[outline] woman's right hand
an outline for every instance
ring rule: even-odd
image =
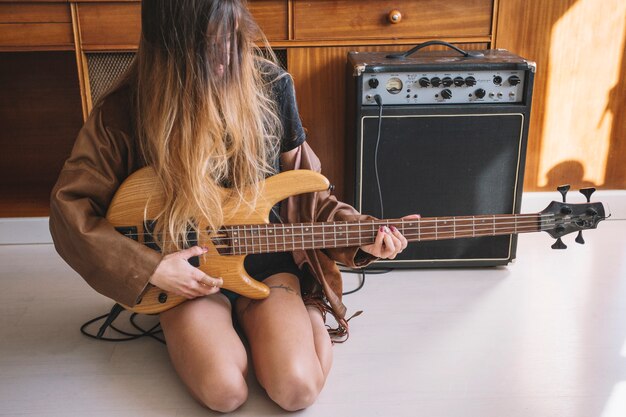
[[[189,258],[204,254],[207,250],[199,246],[189,248],[164,256],[149,280],[150,283],[166,291],[191,299],[202,296],[213,294],[218,292],[223,284],[223,279],[210,277],[199,269],[191,265],[188,261]]]

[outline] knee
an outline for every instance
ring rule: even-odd
[[[303,373],[289,372],[280,376],[280,380],[268,385],[266,389],[270,398],[286,411],[296,411],[306,408],[314,403],[318,396],[323,386],[323,382],[313,375],[304,375]]]
[[[198,401],[203,405],[214,411],[225,413],[231,412],[237,409],[246,401],[248,394],[248,389],[243,376],[239,376],[239,378],[235,377],[227,379],[217,380],[212,378],[204,381],[194,389],[194,393]]]

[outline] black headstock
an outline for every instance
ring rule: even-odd
[[[557,240],[551,248],[558,249],[565,249],[567,246],[561,241],[561,237],[576,231],[580,232],[575,240],[577,243],[584,244],[584,240],[582,236],[582,230],[591,229],[595,229],[598,223],[606,218],[605,210],[602,203],[590,203],[590,198],[595,189],[591,188],[581,189],[580,191],[587,199],[587,203],[567,203],[565,198],[570,186],[562,186],[558,189],[563,196],[563,202],[554,201],[541,212],[541,229]]]

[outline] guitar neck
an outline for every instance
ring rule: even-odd
[[[554,214],[510,214],[423,218],[417,219],[393,219],[366,221],[334,222],[244,225],[225,226],[217,236],[212,237],[216,247],[221,254],[242,255],[257,253],[282,252],[305,249],[317,249],[361,246],[373,243],[380,228],[394,226],[410,241],[427,241],[517,234],[541,231],[554,224]]]

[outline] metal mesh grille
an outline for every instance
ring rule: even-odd
[[[129,66],[135,54],[134,52],[117,52],[113,53],[91,53],[87,54],[87,59],[92,103],[96,103],[99,98],[111,87],[115,84],[116,80],[124,73]]]
[[[274,53],[276,56],[278,63],[283,69],[287,70],[287,50],[285,49],[273,49]],[[265,56],[265,49],[261,49],[261,51]]]
[[[135,54],[134,52],[114,52],[112,53],[87,53],[87,59],[92,103],[96,103],[99,98],[110,88],[114,85],[116,81],[126,70],[129,66]],[[287,49],[275,49],[274,52],[278,60],[279,65],[287,71]]]

